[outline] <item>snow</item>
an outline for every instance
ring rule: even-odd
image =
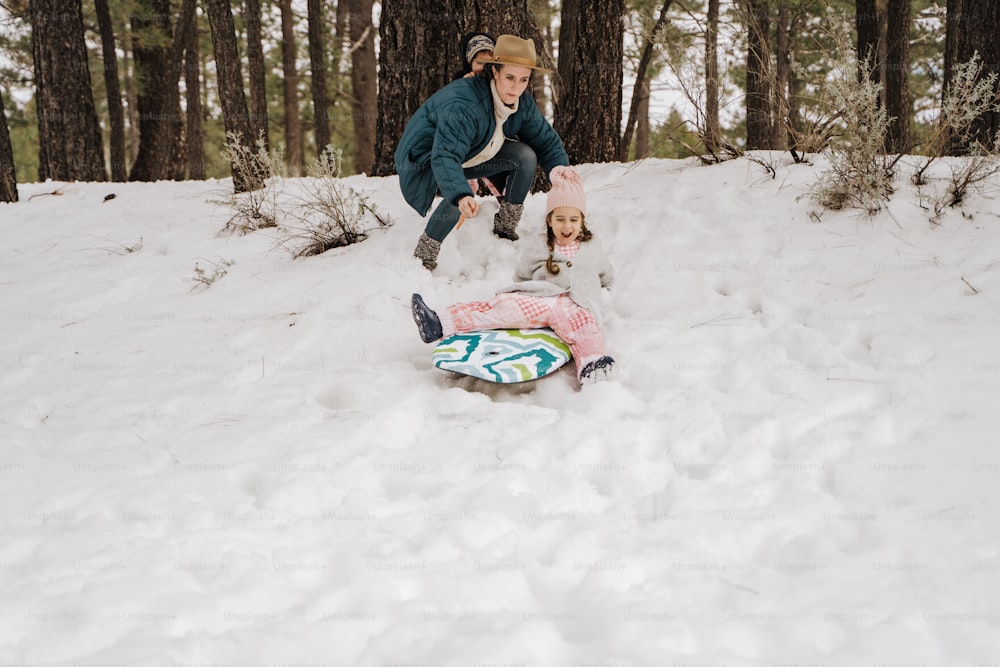
[[[1000,661],[1000,550],[997,386],[1000,378],[1000,203],[977,194],[933,225],[902,169],[888,210],[870,219],[853,212],[821,212],[806,195],[823,165],[794,165],[781,154],[762,154],[775,165],[775,179],[746,159],[708,168],[683,160],[582,166],[592,227],[617,267],[617,284],[607,299],[606,339],[621,370],[616,380],[579,389],[570,367],[531,385],[497,386],[434,369],[409,314],[409,295],[420,291],[432,307],[487,296],[510,280],[518,248],[490,234],[494,200],[445,242],[438,271],[430,275],[410,254],[424,223],[404,204],[395,178],[348,178],[396,223],[358,245],[294,261],[269,232],[220,236],[230,182],[21,185],[21,203],[0,205],[2,318],[0,387],[0,666],[265,666],[812,666],[993,665]],[[523,225],[541,224],[544,195],[528,200]],[[228,272],[208,287],[195,282],[195,264]]]

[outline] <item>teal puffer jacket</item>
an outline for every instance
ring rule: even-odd
[[[480,77],[457,79],[435,93],[420,107],[407,124],[394,155],[394,161],[404,198],[421,216],[426,214],[438,193],[452,203],[473,193],[463,173],[462,163],[479,154],[493,135],[496,122],[493,111],[493,102],[489,81]],[[504,133],[507,138],[522,141],[534,150],[546,175],[556,166],[570,164],[560,138],[538,109],[529,90],[519,97],[518,111],[504,122]]]

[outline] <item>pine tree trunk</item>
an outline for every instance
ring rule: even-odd
[[[958,58],[959,36],[959,29],[962,19],[964,0],[946,0],[946,34],[944,60],[943,94],[947,91],[949,84],[952,79],[954,66],[960,62]]]
[[[122,182],[127,180],[128,167],[125,155],[125,135],[124,116],[118,74],[117,58],[112,20],[107,0],[94,0],[96,17],[98,23],[104,67],[104,78],[107,96],[109,117],[109,147],[111,174],[111,181]]]
[[[856,51],[859,65],[869,59],[869,78],[876,83],[880,81],[879,74],[879,60],[878,56],[879,46],[879,15],[876,0],[855,0],[856,6],[856,13],[855,17],[857,36],[857,44]],[[858,76],[860,80],[862,72],[859,68]]]
[[[311,87],[314,115],[314,129],[317,154],[322,152],[331,141],[329,114],[330,103],[327,86],[327,58],[323,23],[324,9],[324,0],[307,0],[308,43],[310,59]]]
[[[778,5],[777,22],[775,33],[776,58],[775,63],[775,85],[772,97],[774,108],[772,116],[773,120],[770,147],[776,150],[787,150],[789,146],[788,138],[789,134],[789,89],[791,74],[791,19],[788,5],[786,0],[781,0]]]
[[[81,4],[80,0],[69,2],[57,0],[32,0],[29,10],[32,35],[39,137],[39,179],[98,181],[107,180],[99,125],[90,80]]]
[[[296,61],[296,51],[294,29],[295,19],[292,9],[291,0],[279,0],[282,37],[281,41],[285,119],[286,162],[291,176],[301,176],[304,164],[303,137],[298,102],[298,77]]]
[[[16,181],[16,170],[12,146],[5,114],[2,103],[0,99],[0,202],[18,202],[18,193]]]
[[[240,60],[234,22],[230,7],[229,0],[205,0],[212,37],[224,127],[228,137],[230,134],[247,146],[254,146],[254,141],[243,84]],[[260,180],[254,178],[247,180],[241,177],[236,165],[231,165],[235,192],[243,192],[259,188],[265,175],[260,175]]]
[[[186,30],[188,38],[184,56],[185,72],[187,172],[190,179],[203,180],[207,177],[206,173],[204,143],[203,112],[201,89],[200,66],[201,66],[199,24],[196,14]]]
[[[642,80],[640,84],[641,90],[638,102],[638,115],[636,123],[635,142],[635,159],[638,160],[648,157],[650,152],[650,141],[651,133],[649,113],[650,109],[651,86],[650,79],[647,75]]]
[[[128,178],[134,181],[182,180],[185,172],[184,137],[184,117],[181,111],[179,85],[183,35],[174,36],[170,21],[170,0],[146,0],[137,5],[132,15],[136,75],[139,80],[137,95],[139,134],[139,151]],[[186,25],[194,7],[194,0],[184,0],[179,25]]]
[[[252,143],[262,136],[265,146],[270,146],[266,85],[266,74],[261,33],[262,35],[260,0],[245,0],[245,13],[244,18],[247,34],[247,60],[248,64],[250,124],[252,138],[247,138]]]
[[[887,153],[897,153],[908,152],[910,147],[909,135],[911,110],[909,98],[909,48],[911,17],[911,0],[889,0],[887,12],[887,17],[885,93],[886,111],[892,120],[886,140],[885,149]]]
[[[719,0],[708,0],[707,23],[705,50],[706,73],[705,108],[705,134],[704,139],[707,151],[713,155],[717,155],[720,142],[719,109],[719,77],[717,51],[719,14]]]
[[[374,163],[376,136],[376,115],[374,111],[378,108],[377,81],[377,65],[374,40],[375,32],[372,20],[373,0],[342,0],[349,8],[350,39],[353,46],[351,74],[355,154],[354,164],[356,172],[371,174]]]
[[[980,78],[996,72],[1000,61],[1000,40],[996,39],[1000,31],[1000,4],[993,0],[948,0],[947,6],[944,90],[949,89],[955,65],[968,61],[977,51],[983,64]],[[977,141],[987,148],[992,148],[1000,123],[1000,114],[996,111],[990,111],[973,121],[970,141]],[[969,144],[952,141],[948,150],[953,154],[965,154],[968,150]],[[1000,93],[1000,81],[995,86],[995,92]]]
[[[623,30],[624,0],[590,0],[585,9],[578,0],[565,0],[562,8],[559,59],[559,73],[564,91],[557,107],[554,127],[562,138],[571,164],[614,161],[620,159],[623,68]]]
[[[459,61],[459,43],[462,34],[456,24],[442,19],[428,20],[427,4],[419,0],[383,0],[380,21],[379,92],[375,163],[372,175],[383,176],[394,173],[393,153],[407,122],[429,96],[449,82],[451,72]],[[435,7],[443,17],[448,8],[446,3]]]
[[[749,0],[747,17],[748,37],[746,93],[746,123],[747,137],[746,146],[747,150],[769,149],[771,133],[770,51],[768,44],[768,37],[770,29],[770,18],[767,0]]]

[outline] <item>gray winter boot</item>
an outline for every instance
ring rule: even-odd
[[[521,218],[523,210],[523,204],[512,204],[505,200],[499,200],[500,207],[494,218],[494,226],[493,233],[498,237],[514,241],[519,239],[516,228]]]
[[[419,239],[413,255],[422,261],[425,268],[432,271],[437,267],[437,258],[441,247],[441,243],[431,238],[424,232]]]

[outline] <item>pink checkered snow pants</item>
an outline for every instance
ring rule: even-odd
[[[570,347],[576,363],[577,375],[590,362],[604,356],[604,338],[598,322],[590,311],[580,306],[565,294],[552,297],[540,297],[514,293],[500,293],[488,301],[475,301],[451,305],[440,316],[444,336],[479,330],[510,328],[552,328],[556,335]]]

